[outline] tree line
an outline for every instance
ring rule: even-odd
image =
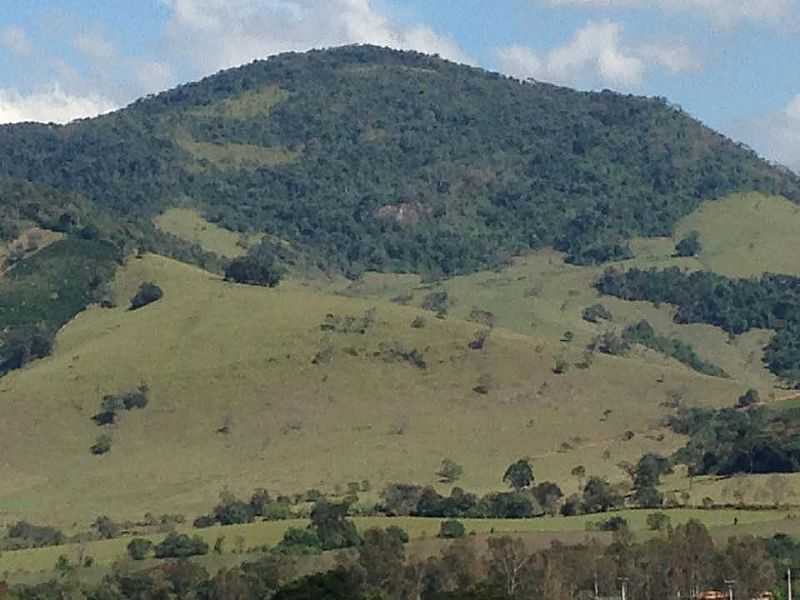
[[[18,600],[69,598],[98,600],[171,598],[191,600],[270,598],[278,600],[506,600],[548,598],[555,600],[618,596],[623,585],[628,597],[655,600],[678,597],[693,597],[706,590],[727,590],[727,581],[735,581],[735,598],[755,598],[766,592],[784,593],[783,578],[785,567],[800,558],[800,543],[785,535],[764,539],[747,536],[732,537],[724,544],[715,543],[704,524],[694,520],[666,529],[646,540],[637,541],[625,526],[602,538],[571,546],[556,542],[544,549],[532,550],[521,537],[492,536],[485,540],[471,536],[441,545],[434,552],[416,553],[396,530],[368,529],[357,546],[336,553],[333,567],[302,573],[296,556],[272,552],[212,574],[198,563],[187,560],[170,561],[143,570],[117,567],[98,584],[81,583],[69,561],[60,561],[60,577],[44,584],[12,587],[4,596]]]

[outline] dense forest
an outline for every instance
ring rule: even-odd
[[[676,454],[675,460],[688,466],[691,474],[727,476],[746,473],[792,473],[800,471],[800,445],[796,434],[800,428],[800,413],[797,409],[781,411],[741,403],[738,407],[719,410],[695,408],[689,409],[671,418],[670,424],[675,432],[689,436],[688,444]]]
[[[627,239],[635,235],[669,235],[675,222],[706,200],[739,190],[759,190],[800,200],[800,179],[759,159],[752,151],[713,132],[664,100],[617,94],[580,92],[537,82],[524,82],[420,54],[365,46],[274,56],[140,101],[116,113],[63,126],[28,124],[0,127],[0,174],[57,189],[120,218],[148,218],[171,205],[199,206],[211,220],[232,229],[264,231],[293,242],[323,267],[357,273],[365,269],[450,274],[485,268],[523,250],[553,245],[581,265],[628,257]]]
[[[595,284],[599,292],[629,300],[644,300],[656,303],[668,303],[676,306],[675,323],[706,323],[720,327],[731,335],[737,335],[756,328],[776,330],[775,334],[765,350],[764,360],[771,371],[793,385],[800,385],[800,278],[784,275],[767,274],[758,279],[732,279],[710,272],[686,272],[675,267],[663,270],[651,270],[631,269],[627,271],[608,269]]]

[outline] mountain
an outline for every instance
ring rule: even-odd
[[[292,243],[323,267],[358,273],[368,270],[452,274],[480,270],[526,250],[555,246],[577,264],[592,264],[629,256],[628,238],[669,234],[677,220],[693,211],[703,201],[738,191],[763,191],[800,201],[800,179],[759,159],[752,151],[710,130],[662,98],[644,98],[608,92],[586,93],[541,83],[528,83],[424,55],[364,45],[298,54],[285,54],[237,68],[138,102],[116,113],[63,126],[25,124],[0,127],[0,176],[21,179],[75,195],[117,218],[149,218],[175,205],[197,207],[212,221],[232,230],[264,232]]]
[[[374,496],[392,480],[436,484],[435,470],[445,457],[462,464],[466,488],[494,492],[507,465],[523,456],[535,457],[537,476],[577,491],[573,467],[618,481],[627,477],[619,466],[637,461],[645,451],[670,455],[684,440],[663,425],[676,408],[730,406],[751,387],[768,400],[781,400],[783,380],[800,374],[794,302],[800,268],[795,231],[800,225],[800,179],[696,121],[664,99],[575,91],[538,82],[524,82],[421,54],[362,46],[275,56],[146,98],[114,113],[64,126],[29,124],[0,126],[0,343],[0,475],[0,515],[63,523],[86,522],[103,513],[133,519],[148,511],[201,514],[227,485],[241,495],[263,486],[282,493],[343,489],[356,482]],[[236,284],[219,277],[232,259],[243,256],[254,266],[287,270],[276,289]],[[150,306],[130,311],[130,300],[144,283],[156,284],[164,295]],[[688,494],[694,504],[719,491],[713,482],[696,482]],[[668,267],[701,272],[681,296],[669,282],[685,281]],[[676,322],[675,296],[692,317]]]

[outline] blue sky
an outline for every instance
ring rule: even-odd
[[[136,0],[10,0],[0,3],[0,122],[39,120],[62,122],[120,107],[139,96],[280,51],[365,42],[439,53],[445,57],[514,75],[586,89],[608,88],[630,93],[665,96],[711,126],[749,144],[766,157],[800,169],[800,0]]]

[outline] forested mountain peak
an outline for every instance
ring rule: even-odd
[[[799,178],[758,158],[751,150],[710,130],[662,98],[645,98],[609,92],[582,92],[538,82],[524,82],[423,54],[366,46],[349,46],[327,50],[283,54],[226,71],[137,102],[115,113],[61,127],[29,124],[0,127],[0,175],[26,180],[84,197],[100,210],[144,220],[173,205],[199,207],[210,220],[233,230],[264,232],[292,243],[323,267],[359,272],[365,269],[449,274],[477,270],[529,249],[553,245],[581,265],[627,257],[629,237],[669,234],[675,222],[705,201],[734,191],[759,190],[800,200]]]

